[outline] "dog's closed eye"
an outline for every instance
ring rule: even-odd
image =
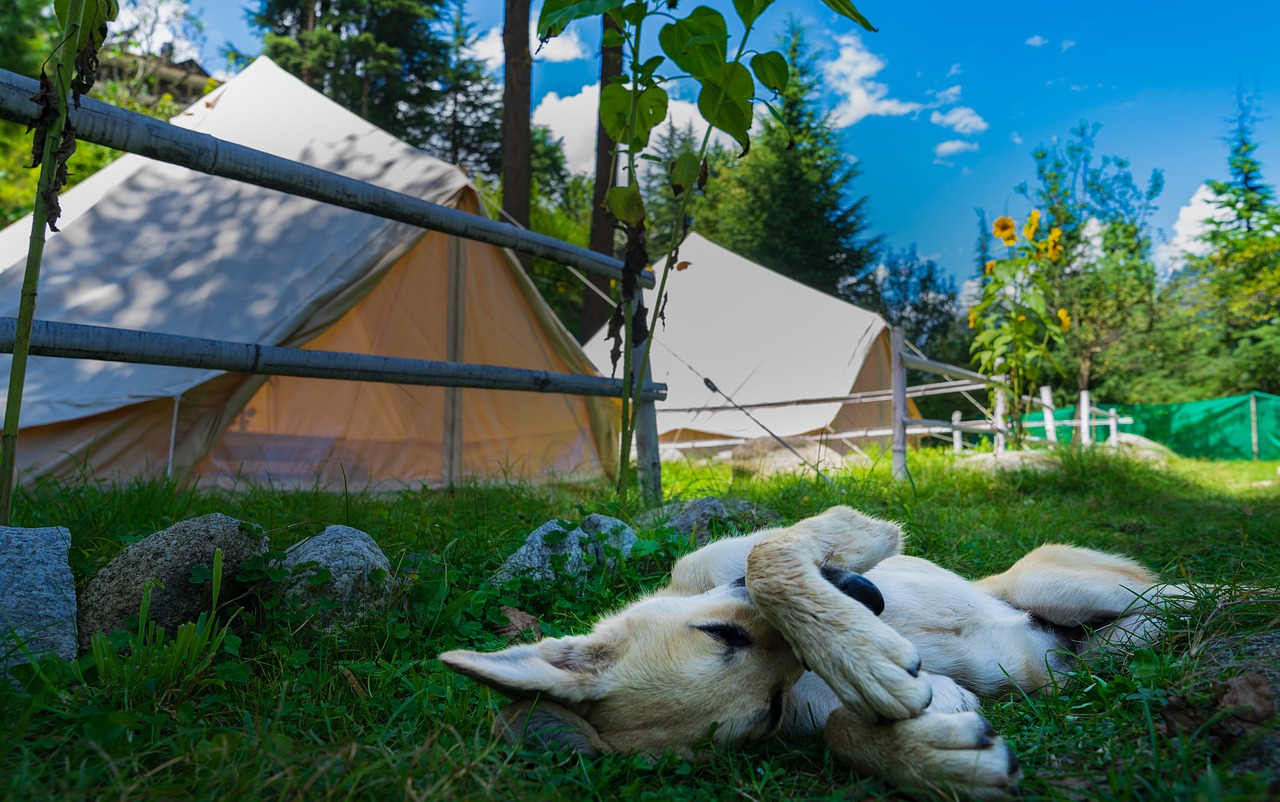
[[[754,645],[754,640],[748,631],[740,625],[729,623],[698,624],[695,628],[704,632],[731,649],[749,648]]]

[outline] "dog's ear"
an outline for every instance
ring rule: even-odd
[[[494,721],[493,729],[495,734],[512,744],[538,745],[549,750],[566,747],[586,757],[594,757],[610,750],[592,725],[579,715],[554,702],[538,699],[518,701],[502,709]]]
[[[608,639],[590,635],[549,639],[530,644],[513,646],[497,652],[485,653],[457,650],[441,654],[439,658],[444,665],[496,690],[513,699],[521,699],[544,694],[562,702],[579,703],[599,698],[603,691],[602,673],[616,661],[617,645]]]

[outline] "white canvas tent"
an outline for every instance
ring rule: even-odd
[[[547,307],[510,252],[127,154],[63,195],[63,217],[45,252],[36,318],[255,343],[586,374],[596,371]],[[144,365],[33,358],[28,367],[17,461],[23,479],[83,471],[111,480],[159,473],[221,483],[246,479],[286,486],[366,488],[440,483],[470,477],[560,477],[607,472],[616,459],[616,399],[257,376]],[[482,214],[478,193],[460,170],[410,147],[324,98],[263,57],[173,121],[183,127],[472,213]],[[0,315],[15,316],[30,225],[29,217],[0,232]],[[0,383],[8,381],[9,357],[2,356]]]
[[[782,437],[833,434],[891,425],[890,402],[805,404],[753,409],[750,416],[736,409],[709,411],[699,408],[727,406],[726,399],[703,384],[705,376],[739,405],[837,397],[891,387],[891,364],[887,323],[878,315],[811,288],[732,253],[696,233],[689,234],[679,252],[680,260],[689,262],[687,269],[672,274],[668,281],[664,324],[660,323],[651,350],[652,380],[668,384],[668,397],[656,404],[660,441],[673,444],[768,437],[764,427]],[[602,373],[610,375],[610,344],[601,330],[583,347]],[[830,444],[838,449],[866,438],[834,437]]]

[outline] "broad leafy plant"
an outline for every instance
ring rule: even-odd
[[[1015,447],[1020,447],[1025,437],[1024,417],[1030,407],[1029,395],[1038,386],[1046,368],[1060,371],[1052,356],[1052,347],[1061,343],[1072,322],[1066,309],[1049,310],[1046,300],[1049,289],[1046,272],[1063,257],[1062,230],[1054,227],[1043,240],[1038,239],[1041,213],[1033,210],[1022,229],[1021,245],[1015,221],[1004,215],[995,221],[992,233],[1008,247],[1008,258],[986,262],[982,298],[969,311],[969,328],[979,329],[970,348],[984,374],[994,377],[1002,374],[1007,387],[1011,438]]]
[[[626,392],[622,400],[622,432],[618,492],[625,492],[640,381],[646,375],[652,332],[661,317],[667,280],[672,269],[679,269],[679,246],[685,235],[691,199],[707,180],[706,157],[713,128],[724,132],[740,146],[742,156],[750,149],[750,133],[758,101],[781,122],[777,111],[758,91],[758,86],[774,97],[787,87],[791,72],[782,53],[750,51],[746,45],[760,18],[775,0],[733,0],[733,10],[743,30],[731,57],[730,27],[723,14],[707,6],[698,6],[683,17],[676,16],[677,0],[547,0],[541,11],[537,33],[543,42],[561,33],[573,21],[605,14],[618,24],[618,30],[606,30],[602,46],[623,48],[624,68],[622,76],[600,89],[601,124],[616,143],[615,168],[621,159],[628,180],[610,190],[607,196],[607,209],[625,236],[621,300],[608,325],[614,368],[621,359]],[[674,80],[692,80],[697,86],[697,110],[709,126],[697,154],[687,153],[662,166],[680,209],[670,232],[655,232],[665,258],[657,286],[655,307],[650,314],[637,292],[638,281],[650,260],[646,212],[637,171],[640,160],[660,161],[647,152],[652,131],[667,119],[670,96],[667,86]],[[876,30],[849,0],[822,0],[831,10],[871,31]],[[659,53],[645,52],[645,33],[658,24]]]

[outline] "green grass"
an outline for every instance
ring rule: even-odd
[[[493,589],[484,581],[532,529],[551,518],[578,520],[595,511],[629,520],[643,511],[637,503],[617,503],[603,485],[548,489],[517,485],[379,495],[274,492],[258,487],[227,495],[146,482],[118,488],[84,481],[40,486],[18,498],[17,525],[65,525],[73,531],[72,568],[80,585],[128,543],[180,520],[215,511],[263,526],[277,550],[334,523],[369,531],[410,580],[400,592],[398,610],[342,637],[316,641],[293,613],[256,604],[220,614],[174,639],[140,628],[71,665],[49,660],[30,697],[0,686],[0,798],[7,799],[731,799],[870,799],[893,794],[879,782],[849,776],[814,738],[719,752],[706,764],[612,756],[595,760],[509,749],[488,735],[499,696],[441,668],[434,655],[451,648],[498,649],[504,604],[537,615],[547,635],[581,632],[595,616],[656,585],[687,543],[662,532],[639,531],[647,558],[608,572],[598,568],[583,588],[516,583]],[[1166,470],[1109,458],[1106,454],[1067,452],[1061,474],[988,476],[952,472],[945,454],[913,454],[912,483],[892,483],[883,464],[837,476],[834,485],[803,478],[733,483],[726,467],[674,465],[664,471],[668,499],[725,494],[761,502],[791,522],[841,502],[904,523],[909,549],[969,577],[1000,570],[1039,543],[1054,541],[1128,553],[1168,577],[1221,585],[1156,648],[1091,666],[1044,697],[990,699],[984,710],[1023,760],[1027,799],[1265,800],[1276,777],[1236,770],[1243,745],[1223,752],[1212,721],[1190,735],[1163,734],[1160,709],[1174,696],[1208,707],[1220,682],[1239,670],[1215,645],[1277,628],[1280,604],[1246,588],[1280,588],[1280,489],[1252,486],[1276,478],[1276,463],[1176,462]]]

